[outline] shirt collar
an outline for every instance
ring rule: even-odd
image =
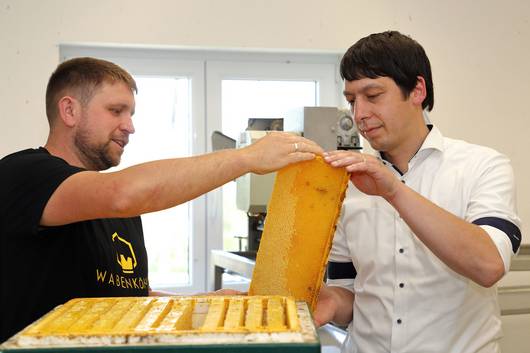
[[[440,130],[435,126],[431,124],[426,124],[430,131],[429,132],[418,151],[412,156],[409,162],[409,167],[413,160],[417,161],[423,159],[435,150],[443,152],[444,150],[443,136]],[[377,151],[378,158],[386,165],[391,165],[400,175],[404,174],[398,169],[386,160],[383,152]]]
[[[429,132],[418,151],[416,153],[412,158],[420,152],[424,150],[435,150],[444,151],[443,136],[440,130],[435,126],[431,124],[428,124]],[[377,151],[378,157],[382,160],[386,160],[383,152]]]
[[[436,126],[432,125],[428,125],[430,131],[426,137],[422,145],[418,151],[417,153],[418,153],[423,150],[427,150],[431,149],[438,150],[442,152],[444,151],[444,149],[443,136],[441,132]]]

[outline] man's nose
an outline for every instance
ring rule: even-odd
[[[135,130],[131,115],[128,115],[124,120],[122,123],[120,128],[130,134],[134,134]]]
[[[366,104],[360,101],[361,100],[356,100],[353,106],[352,110],[352,114],[355,122],[357,126],[362,125],[364,120],[369,117],[369,110]]]

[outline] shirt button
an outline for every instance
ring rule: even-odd
[[[404,287],[404,283],[399,283],[399,287],[402,288]]]
[[[402,248],[400,248],[399,251],[399,253],[404,253],[404,249]]]
[[[405,184],[406,184],[405,180],[401,180],[402,183]]]
[[[401,319],[397,319],[397,324],[401,324],[402,322],[402,320]]]

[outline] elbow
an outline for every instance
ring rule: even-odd
[[[109,207],[114,217],[119,218],[135,216],[133,209],[134,202],[132,193],[131,193],[129,188],[124,184],[121,185],[117,184],[112,187],[112,194],[108,198]]]
[[[504,276],[505,272],[503,260],[499,258],[499,260],[489,264],[489,266],[487,266],[487,270],[483,270],[480,274],[476,281],[476,283],[486,288],[489,288],[493,286]]]
[[[113,188],[114,194],[110,197],[111,207],[116,217],[134,217],[149,212],[157,211],[168,208],[169,205],[163,203],[164,198],[163,189],[162,189],[156,185],[146,184],[141,185],[128,183],[123,183]]]

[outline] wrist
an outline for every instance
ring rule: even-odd
[[[399,196],[403,191],[406,186],[405,184],[400,182],[396,179],[393,181],[394,187],[391,192],[384,196],[384,199],[392,205],[396,202]]]
[[[253,172],[253,162],[251,154],[249,150],[248,150],[250,146],[246,146],[248,147],[239,148],[234,150],[236,159],[235,157],[236,166],[240,168],[240,175],[247,174],[245,173]]]

